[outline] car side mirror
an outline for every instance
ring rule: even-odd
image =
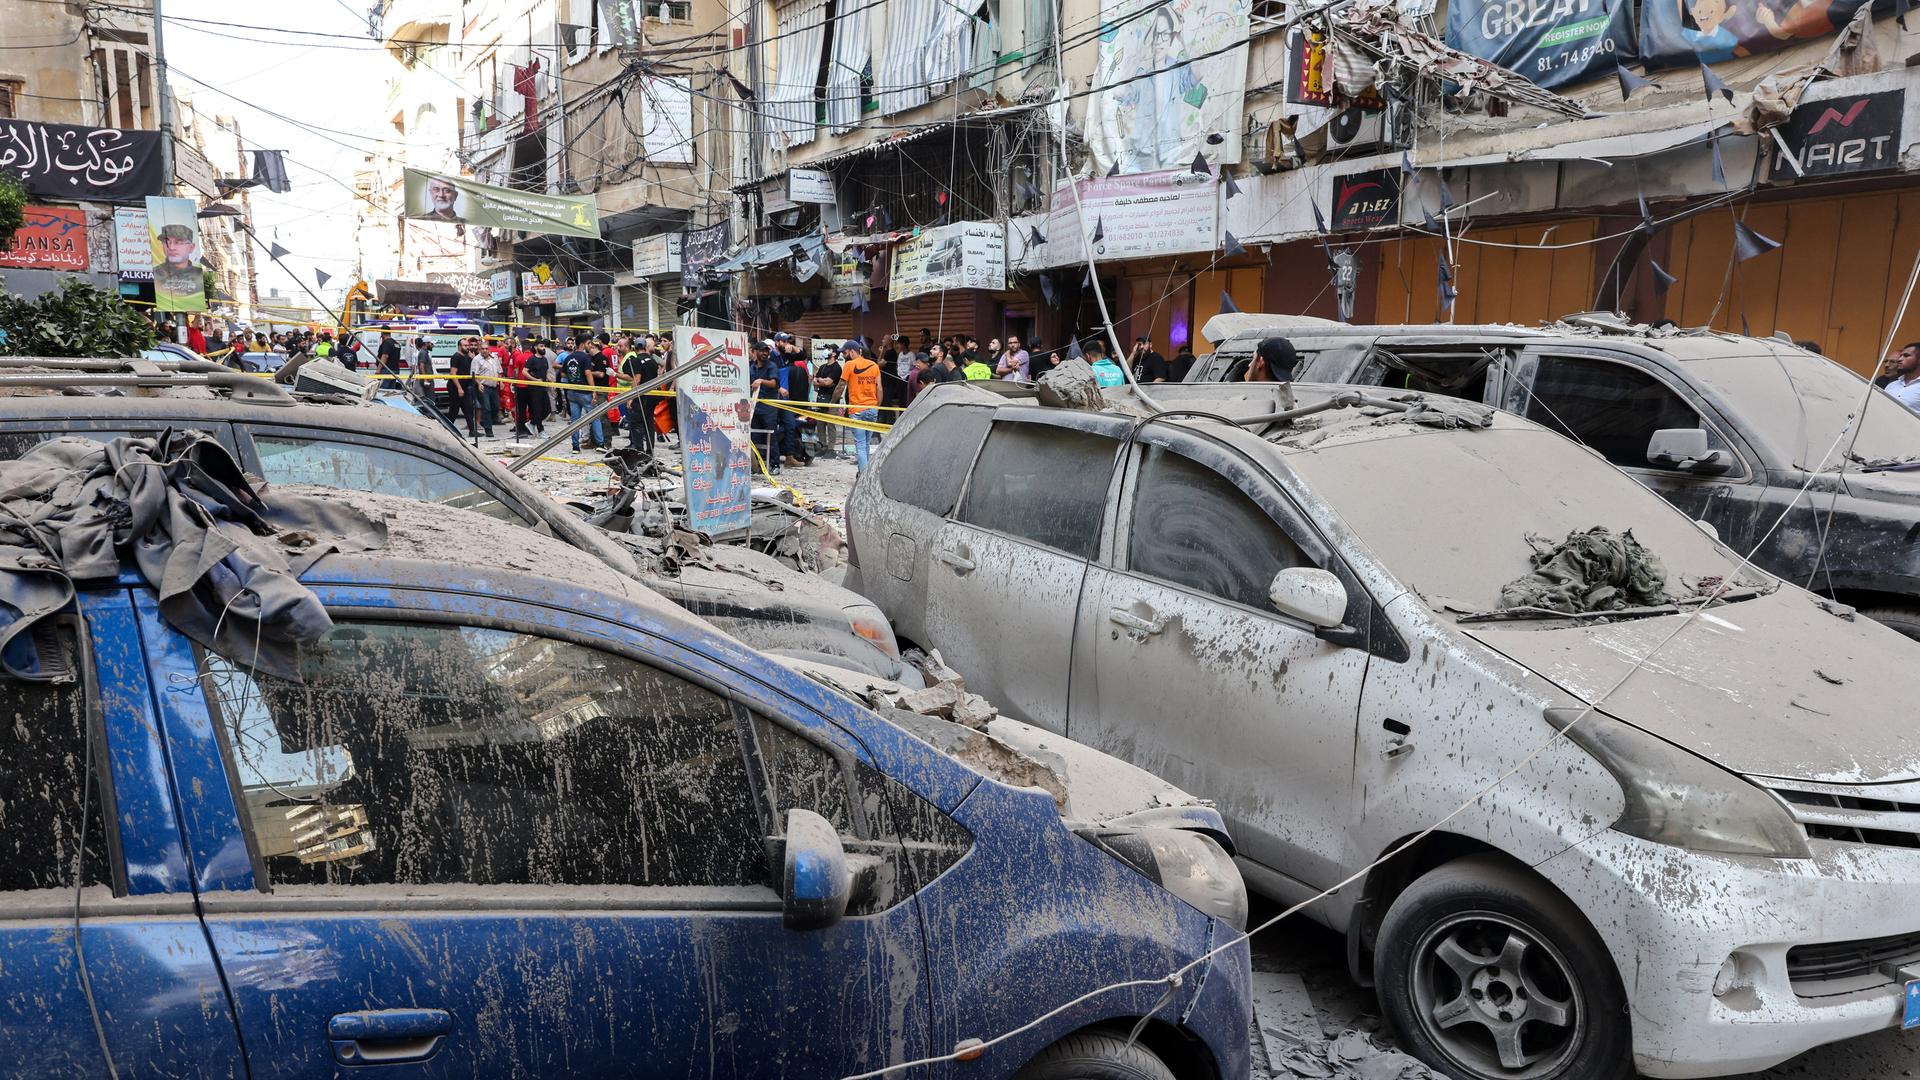
[[[1705,475],[1721,475],[1731,472],[1733,468],[1729,455],[1724,451],[1709,449],[1707,431],[1699,428],[1658,429],[1651,436],[1647,452],[1647,461],[1654,466]]]
[[[791,930],[813,930],[832,926],[844,916],[852,892],[853,878],[842,842],[833,826],[816,812],[799,807],[787,810],[782,882],[783,924]]]
[[[1296,567],[1283,570],[1276,574],[1270,586],[1269,597],[1275,612],[1301,620],[1318,629],[1330,629],[1341,625],[1348,605],[1347,592],[1338,577],[1329,571],[1308,567]]]

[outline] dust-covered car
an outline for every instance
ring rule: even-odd
[[[1510,325],[1352,326],[1293,316],[1229,313],[1209,321],[1204,331],[1220,348],[1189,372],[1190,382],[1236,379],[1261,337],[1286,336],[1300,354],[1297,381],[1415,389],[1478,401],[1512,411],[1583,443],[1689,515],[1712,525],[1732,547],[1753,555],[1761,567],[1920,639],[1920,549],[1911,542],[1920,524],[1920,418],[1883,394],[1869,393],[1866,380],[1831,360],[1781,339],[1632,325],[1598,313],[1535,329]]]
[[[920,397],[855,486],[846,511],[854,580],[894,621],[902,642],[937,648],[972,687],[1021,719],[1114,754],[1221,804],[1252,887],[1297,902],[1361,876],[1307,910],[1349,938],[1356,976],[1375,980],[1386,1015],[1406,1047],[1455,1076],[1493,1079],[1716,1076],[1766,1067],[1823,1043],[1900,1025],[1907,982],[1920,976],[1920,738],[1904,720],[1920,692],[1910,641],[1846,608],[1754,569],[1673,507],[1579,445],[1522,417],[1437,395],[1282,383],[1154,386],[1160,414],[1124,390],[1098,410],[1043,407],[1031,390],[954,383]]]

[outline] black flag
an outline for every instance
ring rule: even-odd
[[[1110,177],[1118,176],[1120,172],[1120,164],[1117,157],[1108,171],[1106,175]]]
[[[1037,227],[1031,227],[1030,233],[1029,246],[1038,246],[1046,244],[1047,240],[1040,232]]]
[[[1220,313],[1239,313],[1241,309],[1238,308],[1229,294],[1223,290],[1221,294]]]
[[[1456,204],[1452,195],[1450,188],[1443,177],[1438,177],[1440,208],[1443,214],[1453,208]]]
[[[324,288],[330,279],[330,275],[323,271],[316,268],[314,272],[317,280],[317,287]]]
[[[1654,81],[1633,72],[1625,65],[1616,65],[1616,73],[1623,102],[1629,99],[1634,92],[1645,87],[1657,85]]]
[[[1654,290],[1656,294],[1665,294],[1678,279],[1669,273],[1655,261],[1649,260],[1654,277]]]
[[[1050,275],[1044,272],[1039,275],[1039,284],[1046,303],[1051,307],[1058,307],[1058,301],[1056,288]]]
[[[1224,184],[1225,198],[1230,199],[1242,193],[1229,168],[1223,166],[1221,173]]]
[[[1327,232],[1327,227],[1323,216],[1315,200],[1310,197],[1310,204],[1316,225],[1316,231],[1324,238]]]
[[[1422,208],[1423,220],[1423,227],[1428,231],[1434,233],[1442,233],[1443,231],[1441,224],[1423,204]]]
[[[1706,100],[1710,103],[1715,94],[1723,95],[1725,99],[1730,105],[1733,101],[1733,92],[1711,69],[1703,57],[1700,61]]]
[[[1650,233],[1655,230],[1655,225],[1644,197],[1644,192],[1639,192],[1637,197],[1641,220],[1638,229]]]
[[[278,261],[292,253],[276,242],[270,242],[269,247],[269,256],[273,261]]]
[[[1722,155],[1717,138],[1710,138],[1712,174],[1715,181],[1725,186],[1726,182],[1724,166]]]
[[[1755,231],[1742,222],[1736,221],[1734,225],[1734,247],[1736,259],[1743,262],[1750,259],[1770,252],[1780,247],[1781,243]]]
[[[1190,171],[1196,175],[1205,176],[1211,176],[1211,171],[1205,158],[1203,152],[1196,152],[1196,156],[1190,167]]]
[[[1089,244],[1099,244],[1104,238],[1104,229],[1103,218],[1096,218],[1096,227],[1089,241]]]
[[[1403,176],[1410,176],[1414,174],[1414,168],[1410,160],[1409,154],[1405,151],[1403,151],[1400,164],[1400,170]]]
[[[1227,230],[1224,234],[1224,243],[1223,258],[1229,258],[1246,252],[1246,247]]]

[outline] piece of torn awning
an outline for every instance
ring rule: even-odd
[[[801,245],[814,262],[824,262],[826,255],[826,243],[817,233],[804,236],[774,241],[753,246],[710,266],[708,270],[713,273],[730,273],[773,265],[795,258],[794,245]]]
[[[1557,142],[1541,146],[1461,157],[1448,155],[1442,160],[1415,160],[1416,168],[1455,167],[1526,161],[1584,160],[1612,161],[1650,156],[1688,144],[1731,132],[1731,121],[1721,117],[1654,131],[1634,132]]]

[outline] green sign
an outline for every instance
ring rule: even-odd
[[[601,237],[595,196],[560,196],[483,184],[461,177],[409,169],[405,171],[405,217],[415,220],[453,222],[500,229],[594,238]]]

